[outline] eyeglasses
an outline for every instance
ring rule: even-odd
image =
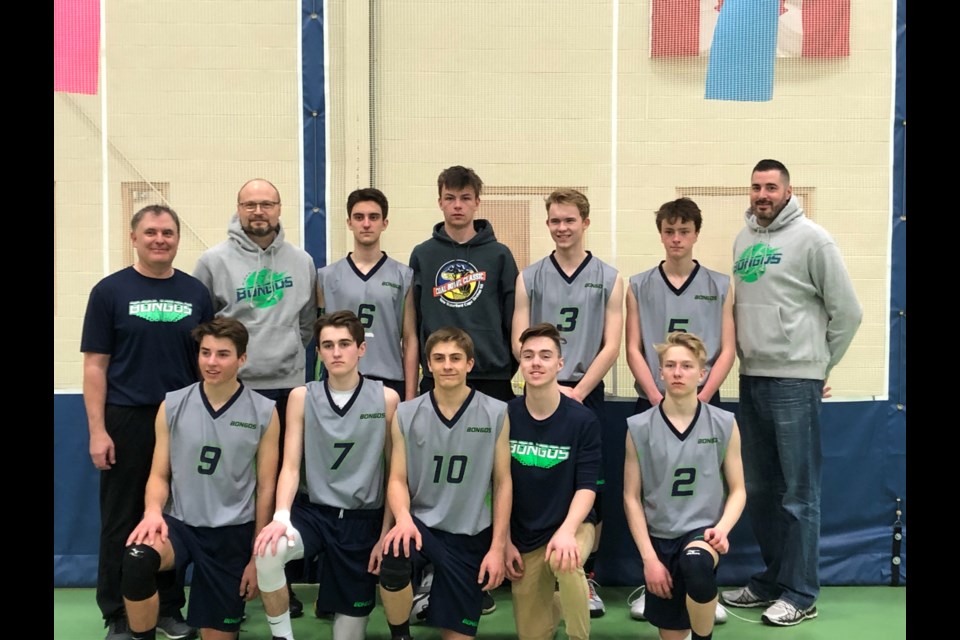
[[[237,203],[245,212],[252,213],[257,211],[258,207],[265,212],[271,212],[281,203],[274,201],[264,201],[260,202],[248,201]]]

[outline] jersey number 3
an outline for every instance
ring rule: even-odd
[[[562,332],[571,332],[575,330],[579,313],[579,307],[566,307],[560,309],[560,314],[563,316],[561,324],[557,324],[557,329]]]

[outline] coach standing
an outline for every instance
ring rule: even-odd
[[[775,160],[761,160],[752,171],[749,209],[745,214],[746,226],[736,238],[734,247],[735,319],[740,370],[740,400],[739,417],[750,519],[766,568],[752,577],[745,587],[721,593],[727,605],[742,607],[766,607],[762,621],[775,626],[792,626],[817,615],[821,482],[822,461],[819,417],[826,379],[848,348],[860,324],[863,313],[836,243],[824,229],[807,218],[792,194],[787,167]]]
[[[177,214],[167,206],[151,205],[139,210],[131,220],[131,241],[138,257],[135,264],[102,279],[91,291],[84,320],[80,349],[83,353],[83,394],[88,422],[91,460],[100,473],[100,511],[101,523],[97,591],[97,601],[108,628],[107,640],[128,640],[130,636],[121,593],[121,561],[126,540],[143,515],[145,489],[153,455],[157,409],[167,393],[198,381],[197,346],[191,335],[192,328],[213,318],[209,295],[200,281],[173,267],[180,240],[180,223]],[[176,584],[171,571],[160,580],[160,618],[157,625],[168,638],[193,637],[196,632],[184,623],[179,610],[185,603],[182,587]]]

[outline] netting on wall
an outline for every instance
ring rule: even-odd
[[[78,389],[81,380],[79,341],[88,292],[101,277],[134,262],[129,236],[129,217],[142,206],[163,202],[178,212],[182,225],[179,252],[174,266],[189,273],[202,251],[226,239],[227,223],[236,206],[236,192],[247,179],[264,177],[278,185],[284,205],[282,219],[288,239],[301,245],[298,40],[300,32],[299,3],[244,0],[227,2],[105,1],[74,0],[56,4],[54,117],[55,337],[54,389]]]
[[[330,3],[330,18],[345,28],[331,32],[331,49],[344,58],[331,63],[343,71],[331,79],[331,137],[342,151],[328,159],[339,178],[330,185],[332,209],[353,189],[371,182],[390,197],[392,225],[382,240],[387,251],[403,260],[442,218],[437,206],[436,177],[444,167],[459,163],[474,168],[486,184],[479,216],[493,219],[496,235],[525,260],[536,261],[554,248],[544,223],[543,197],[557,186],[579,187],[591,199],[591,222],[586,247],[618,268],[624,278],[655,266],[665,256],[652,214],[664,201],[691,196],[702,208],[705,222],[693,255],[705,266],[730,274],[733,238],[742,227],[751,167],[762,158],[778,158],[790,168],[795,191],[809,216],[829,230],[839,244],[865,310],[864,322],[845,360],[830,378],[836,397],[854,400],[886,395],[892,80],[892,3],[861,0],[654,0],[482,1],[463,3],[398,0],[390,2]],[[622,355],[606,380],[608,394],[633,398],[633,378]],[[333,217],[331,258],[344,255],[352,241]],[[735,368],[721,390],[725,400],[737,397]]]

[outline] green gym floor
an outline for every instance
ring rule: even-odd
[[[791,628],[775,628],[759,624],[761,609],[729,609],[728,623],[715,627],[715,640],[756,640],[773,638],[779,640],[890,640],[906,638],[906,588],[881,587],[824,587],[818,605],[819,617]],[[93,589],[54,589],[54,640],[102,640],[105,636]],[[626,587],[602,587],[600,592],[606,607],[606,615],[592,621],[592,638],[596,640],[657,640],[657,631],[649,623],[630,619],[627,598],[633,589]],[[497,609],[481,619],[478,637],[502,640],[515,638],[509,589],[502,587],[494,592]],[[316,595],[316,585],[298,585],[294,589],[307,608],[304,616],[292,622],[297,640],[327,640],[331,638],[332,622],[314,618],[312,604]],[[240,640],[271,640],[261,603],[257,600],[247,605],[247,620],[241,627]],[[367,636],[372,640],[388,640],[389,636],[382,609],[379,605],[372,614]],[[440,640],[439,631],[418,625],[411,628],[415,640]],[[566,638],[562,628],[556,637],[561,640]]]

